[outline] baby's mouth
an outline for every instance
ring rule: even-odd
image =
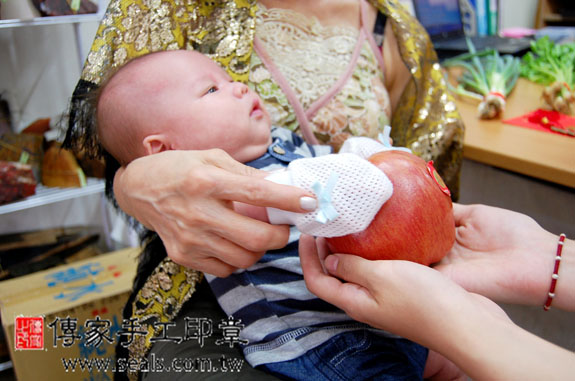
[[[253,117],[257,119],[261,118],[264,114],[264,113],[261,107],[260,102],[258,99],[255,99],[252,104],[252,109],[250,113],[250,117]]]

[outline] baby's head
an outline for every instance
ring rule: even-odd
[[[222,148],[238,161],[245,162],[261,156],[271,142],[269,117],[258,95],[244,84],[232,81],[231,77],[213,61],[201,54],[193,51],[179,50],[153,53],[132,60],[116,72],[102,87],[97,100],[97,120],[98,132],[102,146],[123,165],[136,158],[168,150],[201,150],[215,148]]]

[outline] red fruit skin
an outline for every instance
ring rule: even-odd
[[[428,170],[427,163],[416,155],[400,151],[384,151],[371,156],[369,160],[385,173],[393,184],[393,194],[380,210],[366,230],[345,236],[326,238],[328,247],[332,253],[354,254],[372,260],[394,259],[411,261],[426,265],[437,262],[443,258],[453,245],[455,238],[455,226],[452,209],[452,202],[448,192],[444,191]]]

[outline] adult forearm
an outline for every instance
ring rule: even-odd
[[[449,330],[444,329],[444,340],[438,340],[439,347],[433,348],[454,362],[470,377],[475,380],[508,380],[512,379],[531,380],[561,380],[568,379],[575,374],[575,354],[542,339],[524,330],[505,317],[490,312],[479,305],[465,301],[452,309],[452,324]]]
[[[434,267],[469,291],[485,296],[497,302],[538,306],[543,307],[551,285],[559,236],[545,230],[532,218],[523,214],[499,208],[482,205],[467,205],[453,204],[456,223],[456,243],[441,263]],[[575,311],[575,237],[567,237],[564,245],[552,307]]]

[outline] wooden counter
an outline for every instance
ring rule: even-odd
[[[575,138],[543,132],[503,123],[499,120],[478,120],[477,115],[477,101],[457,97],[457,104],[465,124],[466,129],[464,143],[464,157],[482,163],[574,188],[575,188]],[[542,90],[541,86],[520,78],[507,103],[503,119],[515,118],[541,107],[540,95]]]

